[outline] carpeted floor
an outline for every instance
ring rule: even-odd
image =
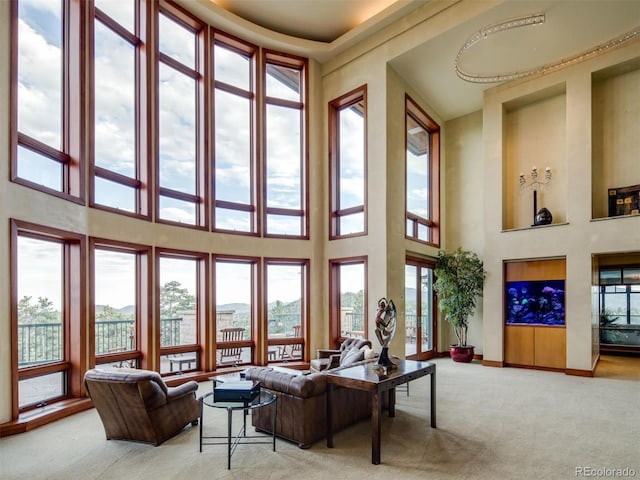
[[[638,448],[640,384],[637,379],[614,376],[588,378],[524,369],[483,367],[479,363],[457,364],[448,359],[437,359],[437,397],[438,429],[429,428],[428,377],[411,382],[410,396],[398,391],[396,417],[383,419],[382,463],[376,467],[370,463],[370,426],[366,420],[335,435],[335,448],[329,450],[322,440],[306,451],[279,439],[274,453],[269,445],[240,445],[234,454],[230,472],[226,468],[226,446],[205,446],[201,454],[198,450],[198,428],[189,428],[158,447],[121,441],[107,441],[97,412],[90,410],[24,434],[0,439],[0,479],[5,480],[130,479],[279,479],[311,480],[364,478],[368,480],[415,479],[451,480],[568,479],[604,473],[597,478],[614,478],[617,468],[640,477],[640,457]],[[205,429],[210,434],[225,434],[225,413],[210,408],[205,415]],[[201,383],[200,393],[210,390],[211,383]]]

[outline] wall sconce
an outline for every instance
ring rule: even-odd
[[[537,190],[539,186],[549,184],[552,178],[552,173],[550,167],[545,167],[544,176],[544,180],[539,180],[537,167],[533,165],[530,176],[530,181],[528,182],[523,172],[520,173],[519,178],[520,189],[532,187],[533,191],[533,216],[534,222],[532,226],[544,225],[552,223],[552,217],[551,213],[548,209],[543,208],[538,211],[537,206]]]

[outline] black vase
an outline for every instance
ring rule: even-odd
[[[551,212],[546,208],[544,207],[539,210],[538,211],[535,217],[534,223],[536,226],[541,225],[547,225],[552,223],[552,217],[553,219]]]

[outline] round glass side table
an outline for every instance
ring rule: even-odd
[[[251,401],[241,402],[214,402],[214,392],[209,392],[199,398],[200,408],[200,453],[203,445],[227,445],[227,468],[231,469],[231,457],[236,448],[239,444],[273,444],[273,451],[276,451],[276,439],[277,397],[269,392],[261,390],[259,394]],[[272,411],[272,439],[266,440],[268,437],[264,435],[247,435],[246,429],[247,415],[252,410],[269,406],[273,404]],[[206,436],[203,434],[204,422],[204,407],[227,409],[227,436]],[[234,436],[232,432],[233,416],[233,411],[242,411],[243,422],[242,427]],[[226,438],[226,442],[221,440]]]

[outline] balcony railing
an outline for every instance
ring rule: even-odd
[[[364,313],[352,312],[345,312],[344,315],[344,319],[342,325],[342,336],[365,336],[364,327]]]
[[[23,367],[62,360],[62,325],[57,323],[18,324],[18,366]],[[96,322],[96,356],[109,353],[135,350],[135,325],[133,320],[105,320]],[[169,319],[161,319],[161,346],[180,345],[180,324],[183,318],[171,318]]]
[[[58,361],[62,360],[62,325],[59,323],[36,323],[32,324],[18,324],[18,366],[23,367],[42,363]]]

